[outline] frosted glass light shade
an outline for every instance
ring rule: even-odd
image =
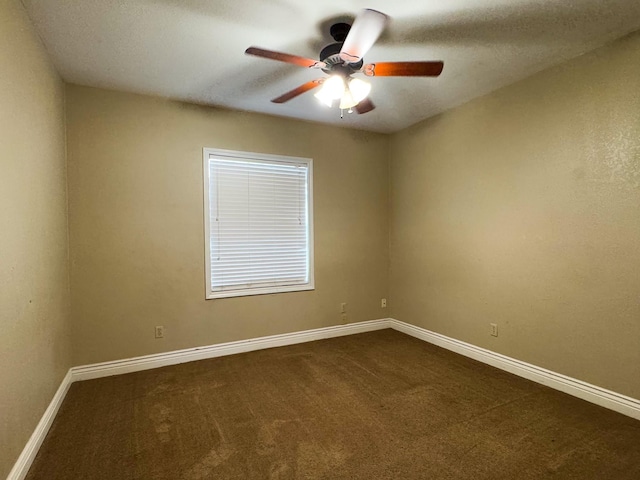
[[[357,79],[350,79],[344,90],[344,94],[342,96],[340,104],[340,109],[351,109],[367,97],[371,89],[371,85],[369,83],[356,78]]]
[[[371,89],[371,84],[360,79],[354,77],[349,83],[348,88],[351,92],[352,97],[356,104],[365,99],[369,93]]]
[[[340,99],[343,95],[345,91],[345,83],[343,77],[339,75],[334,75],[330,77],[323,83],[321,88],[314,96],[324,104],[330,107],[335,99]]]
[[[353,107],[359,103],[354,99],[349,87],[348,86],[345,90],[343,95],[341,99],[339,108],[342,109],[349,109]]]
[[[322,85],[321,89],[314,95],[321,102],[329,107],[333,106],[333,100],[340,99],[339,109],[351,109],[367,97],[371,89],[370,83],[356,78],[347,78],[346,82],[344,77],[340,75],[333,75],[326,80]]]

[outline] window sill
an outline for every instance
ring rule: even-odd
[[[206,296],[206,300],[225,298],[248,296],[273,294],[315,290],[314,284],[306,284],[304,285],[292,285],[273,287],[265,287],[248,289],[228,290],[208,292]]]

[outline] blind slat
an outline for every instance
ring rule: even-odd
[[[211,290],[226,290],[300,284],[309,282],[309,166],[304,163],[236,158],[221,158],[209,155],[209,205],[211,285]]]

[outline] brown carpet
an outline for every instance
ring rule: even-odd
[[[640,422],[522,379],[391,330],[370,333],[242,354],[73,384],[27,479],[348,479],[595,479],[640,480]]]

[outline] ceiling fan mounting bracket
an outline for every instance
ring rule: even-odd
[[[330,28],[330,34],[333,39],[337,42],[342,43],[344,42],[351,28],[351,25],[346,23],[335,23]]]

